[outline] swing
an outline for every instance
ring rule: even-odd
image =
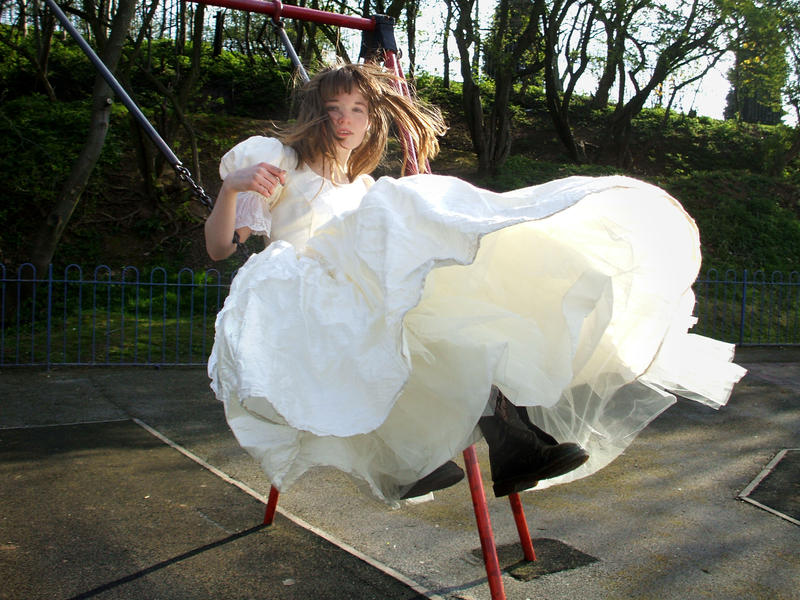
[[[308,81],[308,76],[287,35],[281,19],[285,17],[362,30],[361,58],[369,61],[382,56],[386,68],[396,76],[396,88],[402,95],[411,96],[397,57],[397,47],[394,35],[394,20],[388,16],[376,15],[369,19],[283,4],[280,0],[272,2],[260,0],[189,0],[193,2],[272,15],[271,21],[301,79]],[[48,6],[80,47],[176,172],[179,178],[191,187],[192,192],[209,211],[213,208],[213,200],[182,163],[144,115],[139,108],[53,0],[45,0]],[[492,600],[502,600],[506,598],[481,475],[474,446],[469,446],[463,454]],[[519,494],[515,492],[508,496],[525,559],[532,562],[536,559],[526,519]],[[409,131],[401,130],[401,140],[406,158],[404,175],[418,174],[418,162],[414,144]],[[273,523],[280,491],[272,485],[268,498],[263,523],[269,525]],[[235,233],[233,241],[241,251],[244,249]]]

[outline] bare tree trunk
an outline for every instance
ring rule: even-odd
[[[406,3],[406,30],[408,41],[408,54],[409,66],[407,76],[413,82],[415,76],[416,66],[416,21],[419,10],[419,0],[413,0]]]
[[[38,3],[34,3],[34,14],[37,19],[37,26],[35,27],[37,47],[37,52],[34,64],[37,74],[37,78],[43,87],[50,100],[55,102],[56,96],[48,78],[49,58],[52,45],[52,38],[55,26],[55,16],[48,10],[43,12],[38,9]]]
[[[607,48],[605,64],[590,105],[591,109],[598,109],[605,108],[608,104],[611,89],[616,79],[616,75],[619,62],[623,59],[624,45],[624,38],[619,37],[615,40],[609,40]],[[614,35],[607,28],[608,36]]]
[[[213,47],[212,56],[216,57],[221,55],[223,47],[224,24],[225,16],[225,11],[218,11],[215,15],[215,26]],[[249,27],[247,27],[245,34],[248,53],[248,58],[250,58],[249,47]],[[247,14],[248,20],[248,26],[250,13]]]
[[[167,26],[167,16],[168,18],[167,1],[165,0],[162,4],[162,16],[160,25],[160,29],[158,39],[164,39]]]
[[[474,29],[472,33],[475,44],[473,56],[472,68],[474,72],[479,73],[480,71],[480,60],[482,49],[482,40],[480,34],[480,23],[479,19],[480,15],[479,0],[475,0],[475,15],[473,21],[472,21]]]
[[[450,65],[449,42],[450,29],[453,15],[452,0],[446,0],[447,11],[443,36],[442,48],[443,56],[443,84],[445,88],[450,89]]]
[[[186,37],[187,7],[186,0],[179,0],[176,7],[177,13],[176,17],[177,25],[175,47],[176,56],[181,56],[184,52],[186,41]]]
[[[39,273],[43,273],[51,261],[64,230],[80,199],[90,175],[100,155],[108,131],[112,100],[112,92],[102,77],[98,74],[95,79],[92,96],[92,111],[89,132],[85,143],[52,209],[42,224],[35,238],[31,253],[31,261]],[[111,31],[107,44],[102,50],[102,60],[113,73],[117,66],[136,6],[135,0],[119,0],[118,10],[113,19]]]
[[[473,78],[472,62],[469,48],[473,44],[474,26],[472,18],[472,11],[474,4],[474,0],[455,0],[460,12],[454,34],[460,57],[460,68],[463,81],[462,98],[466,119],[474,150],[478,158],[479,172],[488,172],[488,158],[486,150],[487,141],[484,135],[484,125],[483,110],[480,95],[480,90]]]
[[[194,10],[194,17],[192,31],[192,49],[191,60],[188,74],[183,74],[177,68],[173,88],[178,91],[171,94],[162,94],[165,100],[169,100],[176,117],[166,116],[163,128],[162,135],[166,142],[171,145],[180,127],[184,127],[190,135],[190,139],[193,134],[191,127],[187,127],[183,116],[190,97],[200,74],[200,65],[202,54],[202,43],[205,20],[204,14],[206,5],[196,4]],[[166,165],[166,159],[160,154],[156,154],[154,174],[159,177]],[[193,171],[200,177],[196,164]]]
[[[463,80],[462,96],[466,118],[478,160],[478,169],[481,174],[495,173],[507,159],[511,146],[511,118],[508,108],[513,85],[519,74],[518,66],[522,56],[534,43],[538,36],[538,18],[544,8],[544,0],[537,0],[525,7],[529,10],[527,23],[523,31],[512,31],[511,16],[513,9],[509,0],[500,0],[497,7],[494,29],[490,43],[486,43],[486,51],[494,66],[495,94],[489,115],[484,115],[479,86],[474,80],[474,55],[470,57],[469,46],[475,42],[474,53],[479,51],[476,36],[476,26],[471,13],[476,0],[455,0],[459,11],[458,21],[454,31],[461,61],[461,72]],[[543,65],[538,61],[530,66],[529,71],[538,71]]]
[[[18,29],[21,37],[25,38],[28,34],[27,11],[27,5],[26,0],[18,0],[18,21],[17,19]]]
[[[580,162],[585,159],[584,152],[580,150],[575,138],[570,121],[570,105],[576,84],[589,64],[588,46],[591,38],[596,9],[591,7],[584,18],[574,18],[573,31],[579,32],[577,50],[566,49],[571,55],[571,62],[565,68],[566,89],[558,73],[558,41],[564,22],[571,14],[570,9],[574,4],[574,0],[554,0],[550,5],[548,14],[543,14],[545,88],[547,108],[560,139],[573,161]],[[581,13],[579,8],[578,17]]]

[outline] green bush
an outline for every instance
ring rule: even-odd
[[[269,62],[266,57],[254,56],[251,62],[245,55],[224,51],[218,57],[211,57],[210,52],[205,53],[203,63],[204,80],[201,92],[205,109],[209,112],[224,112],[228,114],[260,118],[279,119],[288,116],[287,107],[291,105],[289,90],[292,79],[292,68],[289,61],[285,60],[277,67]]]

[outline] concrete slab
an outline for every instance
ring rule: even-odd
[[[800,528],[735,498],[781,448],[797,447],[800,436],[800,395],[792,384],[797,363],[780,356],[761,354],[745,362],[752,371],[737,388],[729,406],[717,411],[682,400],[649,426],[620,458],[598,474],[584,480],[522,495],[533,538],[551,538],[598,561],[525,581],[504,574],[507,598],[591,599],[596,598],[700,598],[795,599],[800,588]],[[221,409],[208,388],[204,372],[199,369],[72,369],[48,373],[7,370],[0,372],[0,427],[29,420],[38,424],[108,413],[138,418],[220,470],[265,495],[270,484],[229,433]],[[433,594],[452,599],[488,600],[489,596],[483,565],[473,552],[479,547],[467,484],[460,484],[436,494],[435,501],[392,510],[362,493],[342,473],[318,469],[281,496],[281,508],[408,577]],[[483,471],[497,543],[512,549],[502,557],[504,567],[511,567],[522,555],[513,551],[518,538],[507,502],[491,498],[488,471]],[[85,399],[63,414],[38,410],[37,393],[45,397],[42,406],[52,407],[67,380]],[[230,577],[248,577],[248,568],[243,564],[210,574],[221,582]],[[485,446],[477,446],[483,469],[489,469]],[[33,384],[41,390],[28,397],[16,392]],[[285,589],[272,589],[268,598],[284,598]]]
[[[256,526],[263,514],[263,504],[166,445],[131,421],[0,430],[0,510],[3,535],[0,553],[0,598],[31,600],[61,598],[157,598],[167,600],[219,598],[369,598],[377,600],[422,598],[416,592],[316,535],[279,516],[272,527]]]

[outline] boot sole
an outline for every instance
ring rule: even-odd
[[[414,486],[401,496],[401,499],[408,499],[421,496],[431,492],[447,488],[458,483],[464,478],[465,474],[463,470],[454,463],[449,462],[444,465],[416,483]]]
[[[493,483],[493,490],[496,497],[502,497],[514,492],[517,492],[534,487],[539,480],[553,478],[569,472],[579,467],[588,460],[589,455],[584,449],[579,449],[575,453],[565,456],[558,460],[547,464],[543,468],[536,471],[508,478]]]

